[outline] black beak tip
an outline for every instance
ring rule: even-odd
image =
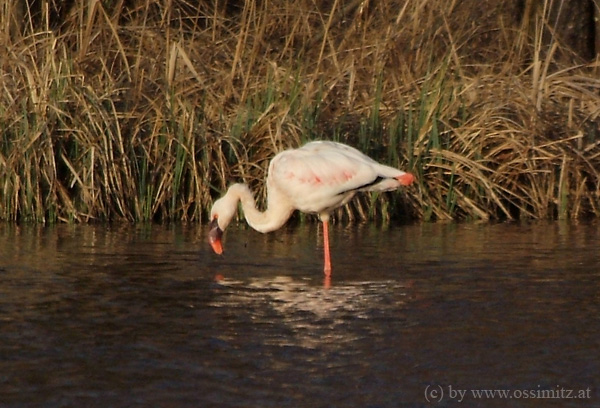
[[[209,242],[215,253],[222,254],[223,250],[221,240],[223,233],[222,229],[218,225],[217,219],[216,218],[212,220],[209,226],[210,229],[208,235]]]

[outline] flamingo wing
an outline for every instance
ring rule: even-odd
[[[379,164],[370,158],[352,147],[333,142],[312,142],[298,149],[285,151],[279,154],[272,160],[269,170],[269,177],[271,184],[287,197],[295,208],[305,212],[320,212],[329,210],[343,204],[349,200],[356,191],[372,189],[380,190],[393,189],[398,186],[396,181],[386,184],[385,179],[396,177],[404,173],[399,170]]]

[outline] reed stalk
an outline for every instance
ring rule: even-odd
[[[192,7],[188,1],[122,2],[34,2],[29,10],[23,1],[0,8],[0,87],[0,220],[41,222],[142,221],[174,220],[204,221],[214,199],[233,182],[248,182],[264,203],[264,179],[270,158],[280,151],[316,139],[336,140],[356,146],[377,160],[411,171],[418,177],[414,186],[395,193],[360,197],[334,215],[336,219],[354,221],[370,219],[479,220],[578,218],[600,214],[600,79],[598,63],[575,63],[562,58],[569,51],[556,37],[547,42],[550,1],[528,11],[521,23],[511,26],[500,19],[477,25],[464,24],[474,11],[458,2],[356,1],[235,2],[203,1]]]

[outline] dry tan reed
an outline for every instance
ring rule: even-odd
[[[468,219],[575,218],[599,214],[600,125],[599,63],[575,64],[561,57],[569,51],[560,41],[542,41],[547,10],[532,11],[519,23],[510,24],[510,10],[468,8],[468,2],[426,1],[293,1],[199,2],[148,1],[87,3],[67,9],[56,9],[58,3],[41,1],[41,9],[29,11],[6,5],[0,10],[0,63],[2,79],[0,101],[0,218],[8,220],[67,221],[116,220],[202,220],[213,200],[233,181],[247,181],[264,200],[263,181],[269,158],[281,150],[314,139],[338,140],[354,145],[379,160],[417,173],[417,185],[394,195],[362,197],[337,213],[338,218],[354,220],[400,217],[427,220]],[[475,18],[482,18],[481,24],[469,24]]]

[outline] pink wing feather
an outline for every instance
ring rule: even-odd
[[[323,142],[311,142],[298,149],[285,151],[279,154],[272,160],[269,170],[269,177],[273,186],[286,196],[294,207],[305,212],[321,212],[341,205],[357,191],[368,186],[382,178],[394,178],[404,173],[399,170],[380,164],[351,147],[333,142]],[[384,184],[377,190],[385,190],[388,185]],[[394,188],[398,186],[394,179]]]

